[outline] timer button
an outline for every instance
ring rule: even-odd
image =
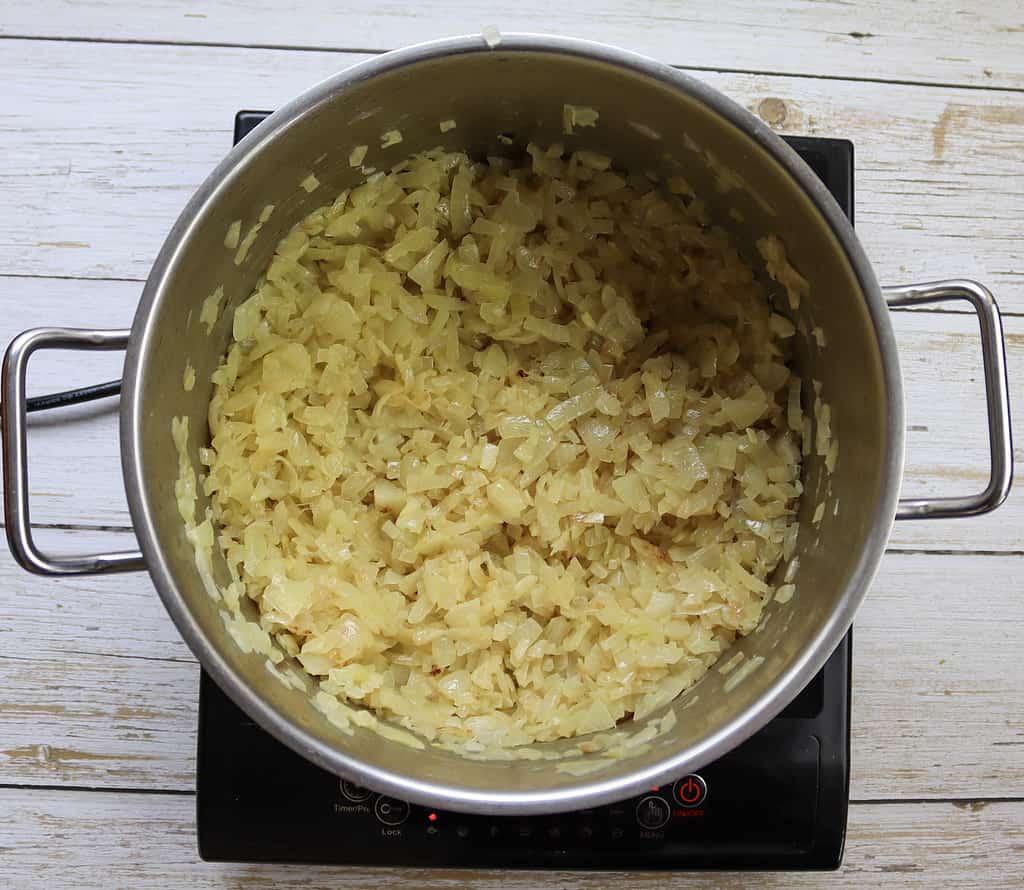
[[[673,789],[676,800],[683,808],[696,808],[703,804],[707,795],[707,785],[704,779],[696,774],[690,774],[677,781]]]
[[[382,824],[394,827],[403,824],[409,817],[411,809],[407,802],[389,797],[382,796],[377,799],[375,806],[375,813],[377,818]]]
[[[371,797],[373,792],[346,779],[340,780],[340,789],[344,797],[349,801],[353,803],[361,803],[367,800]]]
[[[656,796],[649,796],[641,800],[636,809],[636,820],[641,827],[648,830],[656,830],[665,826],[671,817],[671,809],[669,805],[663,798]]]

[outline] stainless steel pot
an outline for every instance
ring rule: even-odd
[[[880,560],[894,518],[960,517],[992,510],[1006,497],[1012,476],[1007,386],[999,314],[989,291],[973,282],[953,281],[881,290],[850,224],[810,169],[763,123],[706,85],[647,58],[584,41],[516,35],[491,48],[480,37],[455,38],[383,55],[323,82],[276,113],[228,154],[190,201],[167,239],[149,276],[131,332],[43,329],[25,332],[11,343],[3,367],[5,509],[10,550],[24,567],[37,573],[59,575],[147,568],[169,612],[201,663],[236,702],[273,735],[322,767],[379,790],[425,804],[459,810],[501,813],[541,813],[580,808],[619,799],[707,764],[753,734],[786,705],[820,668],[849,626]],[[813,296],[798,312],[807,330],[820,325],[828,345],[822,350],[803,337],[796,358],[803,378],[821,381],[842,449],[831,483],[839,514],[827,509],[819,528],[811,523],[816,496],[805,496],[800,518],[798,594],[789,605],[769,604],[767,625],[735,646],[765,662],[731,691],[716,670],[674,703],[678,723],[646,748],[580,777],[561,771],[547,761],[477,762],[431,748],[417,752],[367,731],[345,737],[302,695],[271,678],[261,657],[243,654],[224,628],[218,605],[203,589],[175,504],[177,461],[170,434],[172,416],[190,416],[192,458],[205,439],[210,376],[230,340],[230,311],[223,311],[210,337],[199,321],[201,302],[223,284],[228,310],[249,294],[280,236],[331,193],[352,185],[361,174],[348,165],[349,150],[360,143],[372,146],[368,162],[383,165],[439,144],[480,154],[508,151],[499,132],[520,143],[564,141],[610,154],[625,168],[671,175],[677,162],[751,258],[753,239],[771,231],[782,237],[792,260],[810,282]],[[127,349],[121,409],[121,450],[128,500],[141,551],[65,558],[45,555],[33,543],[29,525],[25,435],[25,367],[31,352],[41,348]],[[903,392],[888,307],[968,299],[981,319],[992,471],[987,489],[973,497],[898,501],[903,459]],[[276,208],[241,266],[223,246],[226,228],[237,218],[252,224],[267,203]],[[563,103],[599,109],[597,126],[563,136]],[[821,459],[811,456],[805,466],[806,490],[819,493],[826,482]],[[404,140],[397,149],[378,149],[382,132],[399,128]],[[327,187],[309,195],[297,185],[312,170]],[[195,367],[198,384],[185,393],[181,378],[188,359]],[[458,128],[441,135],[438,123],[455,119]]]

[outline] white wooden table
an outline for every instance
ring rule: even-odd
[[[990,284],[1004,310],[1016,418],[1024,418],[1024,15],[1018,0],[843,3],[639,0],[520,0],[514,14],[471,0],[423,4],[306,0],[296,13],[268,0],[169,3],[158,0],[37,0],[0,6],[0,341],[34,325],[127,326],[155,252],[184,201],[229,146],[232,115],[242,107],[273,108],[312,83],[370,54],[426,38],[496,26],[506,30],[547,30],[616,43],[695,71],[786,133],[849,137],[857,144],[857,227],[883,281],[891,283],[960,275]],[[54,581],[28,577],[0,554],[0,885],[14,887],[378,887],[409,879],[416,886],[586,886],[628,881],[631,887],[1024,886],[1024,486],[1019,484],[1002,511],[974,521],[901,523],[856,626],[852,801],[846,864],[838,875],[695,876],[448,873],[205,865],[195,855],[193,790],[198,668],[143,575]],[[988,473],[977,331],[973,316],[947,310],[893,313],[908,392],[907,492],[958,494],[982,486]],[[35,418],[30,433],[34,517],[46,542],[65,549],[131,541],[119,469],[114,405],[104,404]],[[30,391],[37,393],[115,377],[120,356],[42,356],[34,362]]]

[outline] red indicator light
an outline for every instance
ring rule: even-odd
[[[436,822],[438,817],[436,813],[432,812],[428,815],[428,820],[431,822]]]
[[[655,786],[651,788],[652,793],[653,792],[657,792],[660,790],[660,786]]]

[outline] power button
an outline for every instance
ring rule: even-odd
[[[704,779],[696,774],[689,774],[676,782],[673,788],[674,796],[679,805],[685,808],[695,808],[701,806],[707,797],[707,785]]]

